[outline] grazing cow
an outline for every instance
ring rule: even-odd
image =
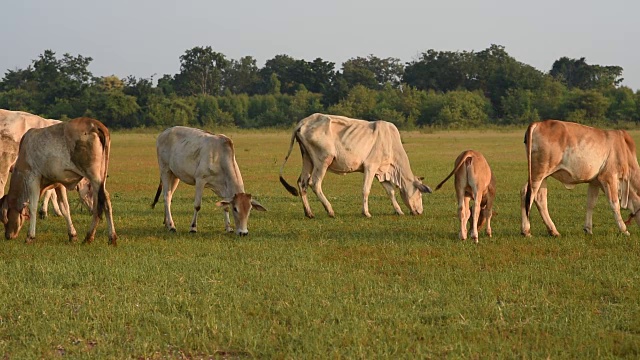
[[[522,202],[521,206],[522,220],[521,233],[526,236],[530,236],[530,223],[529,216],[533,201],[536,205],[551,236],[560,236],[548,213],[546,178],[551,176],[560,181],[566,188],[571,189],[577,184],[588,183],[587,206],[584,232],[592,234],[592,214],[600,188],[608,198],[618,228],[623,234],[630,235],[620,213],[620,207],[632,210],[632,216],[640,225],[640,219],[637,215],[640,208],[640,168],[637,160],[635,143],[627,132],[620,130],[602,130],[574,123],[555,120],[547,120],[530,124],[525,134],[524,142],[526,148],[528,164],[528,180],[522,191]]]
[[[436,190],[440,189],[443,184],[455,173],[455,187],[458,203],[458,213],[460,220],[460,231],[459,235],[461,240],[466,240],[467,236],[467,224],[470,216],[473,216],[471,227],[471,237],[477,244],[478,240],[478,229],[482,227],[485,221],[487,222],[487,236],[492,237],[492,231],[490,223],[492,215],[492,208],[495,197],[496,185],[495,178],[488,163],[482,154],[473,150],[465,150],[456,159],[454,163],[454,168],[451,172],[442,182],[437,185]],[[469,203],[471,199],[475,200],[473,210],[470,209]]]
[[[431,193],[431,189],[412,173],[408,157],[402,145],[399,132],[393,124],[385,121],[376,121],[372,122],[339,116],[316,113],[300,121],[293,132],[288,153],[280,170],[280,181],[293,196],[301,196],[305,214],[309,219],[314,217],[307,198],[307,187],[310,186],[321,202],[330,217],[335,217],[334,210],[322,190],[322,182],[327,170],[339,174],[358,172],[364,172],[362,213],[367,217],[371,217],[368,206],[368,198],[374,177],[380,181],[390,198],[396,213],[402,215],[403,213],[395,198],[395,187],[399,188],[402,199],[412,214],[421,214],[423,210],[422,193]],[[298,179],[298,190],[286,182],[283,177],[283,170],[297,139],[301,150],[303,163],[301,175]]]
[[[60,123],[60,120],[47,119],[25,112],[0,109],[0,199],[4,194],[5,186],[9,177],[10,170],[14,165],[18,155],[19,145],[24,134],[31,128],[41,128]],[[80,198],[84,205],[90,209],[92,206],[91,199],[85,196],[90,190],[87,186],[89,182],[81,181],[77,188]],[[40,212],[42,218],[46,217],[47,211],[47,204],[50,197],[55,196],[55,191],[52,189],[46,191],[43,196],[43,205]],[[55,214],[61,215],[56,199],[53,201]]]
[[[160,173],[160,182],[152,205],[152,209],[156,204],[162,191],[165,204],[165,212],[164,223],[170,231],[177,231],[171,214],[171,205],[172,197],[180,181],[195,186],[194,214],[191,224],[190,232],[197,232],[197,216],[200,209],[204,188],[211,188],[222,200],[215,204],[224,208],[224,216],[225,228],[228,233],[234,231],[230,224],[229,207],[233,210],[234,223],[236,228],[235,232],[240,236],[248,235],[248,219],[252,208],[262,212],[267,210],[249,194],[245,193],[244,186],[240,170],[236,162],[233,143],[231,139],[223,135],[216,135],[197,129],[180,126],[165,129],[157,138],[157,154]]]
[[[66,188],[74,188],[83,178],[87,178],[91,185],[93,204],[92,213],[93,217],[92,224],[83,241],[88,242],[93,241],[98,223],[102,213],[106,213],[110,244],[116,245],[117,236],[114,228],[111,203],[105,185],[108,169],[110,146],[110,134],[106,127],[99,121],[87,118],[80,118],[39,129],[31,129],[23,136],[20,146],[18,158],[11,178],[8,193],[1,199],[2,221],[5,226],[5,237],[10,240],[17,236],[26,218],[31,219],[26,242],[35,241],[36,220],[38,200],[44,190],[55,188],[61,210],[67,222],[69,239],[76,240],[77,234],[71,220],[66,192]]]

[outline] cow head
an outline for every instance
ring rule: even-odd
[[[7,240],[11,239],[15,239],[18,235],[24,223],[29,217],[29,210],[25,203],[18,207],[15,199],[9,199],[8,195],[5,195],[0,201],[1,214],[0,219],[5,227],[5,237]]]
[[[260,211],[268,211],[260,203],[251,198],[251,194],[243,193],[236,193],[231,200],[225,200],[217,202],[216,205],[230,208],[233,214],[235,229],[236,234],[243,236],[248,235],[248,221],[251,209],[254,209]]]
[[[422,214],[423,210],[422,197],[422,193],[431,193],[432,191],[430,187],[422,183],[423,177],[415,177],[412,182],[408,182],[400,190],[401,197],[406,206],[410,209],[412,215],[418,215]]]

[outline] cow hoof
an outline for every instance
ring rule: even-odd
[[[84,240],[83,239],[83,244],[89,244],[93,242],[94,238],[95,237],[90,236],[86,236]]]
[[[371,218],[372,217],[370,213],[363,213],[364,216],[368,218]]]
[[[630,232],[629,231],[625,231],[622,233],[626,236],[630,236]]]
[[[70,234],[68,235],[69,241],[70,242],[72,243],[77,241],[77,234]]]
[[[560,233],[556,231],[551,231],[553,232],[549,232],[549,235],[553,237],[560,237]]]
[[[188,232],[193,233],[197,233],[197,230],[195,229],[190,229],[190,231]]]
[[[46,213],[43,211],[39,211],[39,218],[42,219],[46,219],[47,217],[47,213]]]
[[[528,238],[529,237],[531,237],[531,233],[527,231],[528,232],[521,232],[521,235]]]
[[[169,231],[174,233],[177,232],[176,228],[174,227],[172,228],[170,228]]]
[[[35,241],[35,237],[30,237],[28,236],[25,241],[26,244],[33,244]]]
[[[117,238],[118,238],[115,234],[114,236],[109,238],[108,243],[110,245],[115,246],[113,247],[117,246]]]
[[[592,235],[592,229],[588,228],[584,227],[586,228],[583,228],[583,231],[586,233],[584,234],[591,235]]]
[[[307,213],[309,214],[305,214],[306,217],[310,219],[314,219],[316,217],[311,213]]]

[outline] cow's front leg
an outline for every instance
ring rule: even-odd
[[[611,182],[601,181],[604,191],[608,198],[610,206],[614,214],[614,217],[619,229],[622,234],[629,236],[630,234],[624,221],[620,213],[620,205],[618,197],[618,191],[617,184],[613,181]]]
[[[197,233],[197,216],[199,211],[201,207],[201,203],[205,184],[205,181],[201,179],[197,179],[195,183],[195,188],[194,209],[194,213],[191,224],[190,231],[192,233]]]
[[[583,229],[587,234],[592,235],[592,225],[593,227],[592,220],[593,210],[596,204],[598,194],[599,190],[599,185],[596,183],[590,183],[588,187],[587,198],[587,204],[586,213],[585,224]]]
[[[30,219],[29,227],[27,235],[26,243],[31,243],[35,241],[36,231],[37,210],[40,193],[40,186],[39,182],[33,182],[28,185],[29,189],[29,202],[28,206]]]
[[[395,196],[395,186],[391,183],[387,181],[380,182],[390,198],[396,214],[400,215],[404,215],[403,211],[399,205]]]
[[[77,240],[77,233],[72,222],[70,214],[70,207],[68,203],[67,190],[62,186],[60,186],[55,189],[57,199],[58,207],[67,224],[68,233],[69,241],[73,242]]]
[[[230,218],[230,214],[229,216],[230,211],[229,206],[225,206],[224,209],[224,215],[225,231],[231,233],[235,232],[234,231],[234,229],[231,225]]]
[[[370,167],[365,167],[364,171],[363,192],[362,191],[363,197],[363,201],[362,214],[367,217],[371,217],[369,210],[368,203],[368,199],[370,192],[373,180],[375,174],[372,172]]]

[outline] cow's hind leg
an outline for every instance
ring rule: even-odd
[[[460,226],[459,237],[462,241],[467,239],[467,225],[471,214],[469,205],[470,197],[468,197],[463,194],[461,197],[458,197],[458,215],[460,222]]]
[[[597,182],[589,183],[587,194],[587,206],[586,213],[585,224],[583,229],[586,234],[592,235],[592,225],[593,227],[592,220],[593,210],[596,204],[598,194],[599,190],[599,186]]]
[[[314,215],[309,204],[307,193],[307,190],[310,184],[311,178],[311,174],[313,170],[313,164],[308,156],[304,156],[305,152],[303,152],[302,163],[303,161],[302,170],[297,183],[299,191],[303,205],[304,212],[306,217],[310,218],[314,218]]]
[[[335,217],[335,214],[330,203],[324,194],[322,190],[322,182],[327,170],[329,166],[333,161],[333,157],[327,157],[322,163],[318,164],[314,164],[314,167],[311,178],[311,185],[312,189],[323,205],[330,218],[331,217]]]
[[[387,181],[384,181],[381,183],[390,198],[396,214],[400,215],[404,215],[403,211],[402,210],[397,201],[395,194],[395,186],[391,183]]]
[[[170,172],[166,172],[161,175],[161,180],[163,184],[162,188],[164,200],[164,224],[170,231],[175,232],[176,228],[173,219],[172,220],[171,207],[172,197],[179,183],[179,179]]]

